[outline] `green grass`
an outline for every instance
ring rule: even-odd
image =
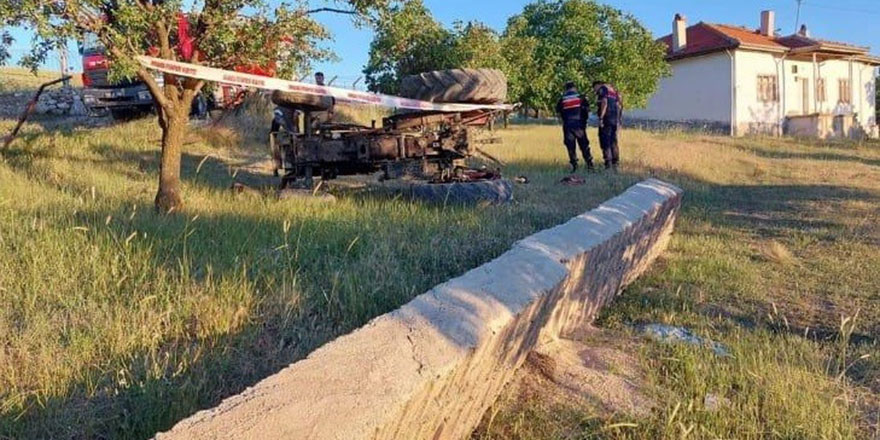
[[[876,348],[867,341],[880,330],[877,282],[880,150],[870,145],[804,145],[791,141],[623,131],[624,174],[591,176],[587,186],[569,187],[556,184],[567,169],[558,127],[518,125],[503,133],[505,144],[488,150],[508,162],[507,175],[527,175],[533,183],[516,187],[516,204],[498,208],[435,206],[359,194],[344,196],[335,205],[235,195],[227,189],[234,180],[264,181],[251,164],[265,155],[261,131],[253,126],[195,130],[187,144],[184,165],[185,211],[169,217],[155,215],[150,207],[156,186],[158,130],[153,120],[143,120],[101,129],[61,128],[50,132],[31,124],[0,158],[0,361],[0,435],[15,438],[145,438],[196,411],[213,405],[305,355],[323,343],[397,307],[436,284],[498,256],[516,240],[589,209],[647,176],[660,176],[682,185],[688,193],[677,233],[665,258],[601,317],[600,325],[625,334],[632,323],[663,322],[685,325],[727,344],[736,355],[733,359],[714,358],[699,350],[642,343],[642,355],[659,404],[651,420],[638,420],[639,430],[606,427],[617,422],[576,407],[551,411],[538,405],[498,410],[499,418],[485,438],[551,438],[563,432],[585,437],[680,438],[680,429],[691,429],[691,437],[855,438],[867,432],[863,398],[880,389]],[[706,389],[729,398],[735,410],[708,415],[698,407]],[[834,339],[840,315],[852,316],[861,308],[852,344],[843,346]],[[840,364],[856,362],[839,381]],[[801,337],[806,326],[824,337]],[[502,422],[520,420],[519,432]],[[0,132],[13,124],[2,121]]]
[[[0,433],[14,437],[147,437],[201,408],[208,407],[300,358],[324,342],[397,307],[436,284],[498,256],[516,240],[581,212],[629,186],[636,178],[624,175],[593,188],[570,188],[553,185],[563,174],[553,154],[513,169],[529,175],[535,183],[517,189],[518,203],[503,208],[435,206],[365,195],[344,197],[335,205],[235,195],[228,189],[233,180],[260,181],[247,166],[255,157],[265,158],[265,146],[248,143],[239,147],[228,129],[217,129],[230,147],[220,148],[204,143],[203,138],[218,139],[214,129],[198,130],[188,142],[184,163],[186,210],[169,218],[153,214],[152,203],[156,184],[158,129],[152,120],[144,120],[92,131],[70,128],[47,133],[34,124],[2,155],[0,197],[0,320]]]
[[[563,405],[537,397],[525,398],[512,389],[503,397],[474,438],[486,439],[611,438],[863,439],[879,437],[880,350],[876,344],[880,329],[880,247],[880,149],[876,143],[824,142],[759,138],[733,139],[671,133],[657,135],[625,131],[623,142],[629,173],[654,173],[682,185],[686,192],[684,207],[671,246],[659,263],[599,316],[597,325],[609,334],[637,340],[648,392],[656,404],[649,418],[635,419],[624,414],[608,415],[591,406]],[[656,322],[689,327],[700,335],[722,342],[733,355],[719,358],[704,348],[656,344],[640,338],[634,329],[640,324]],[[720,409],[706,408],[706,395],[727,399]]]

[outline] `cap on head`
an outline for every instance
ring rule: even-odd
[[[569,81],[564,84],[565,89],[568,90],[575,89],[576,87],[576,86],[575,82],[571,81]]]

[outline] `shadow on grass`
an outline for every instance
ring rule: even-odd
[[[801,152],[783,151],[759,148],[743,147],[748,151],[760,157],[772,159],[779,159],[786,160],[788,159],[845,162],[851,162],[876,167],[880,167],[880,159],[872,159],[864,158],[853,155],[849,155],[832,152]]]
[[[6,435],[28,437],[97,438],[147,438],[198,410],[210,407],[301,358],[326,341],[366,322],[369,318],[394,309],[435,284],[491,259],[509,247],[511,240],[475,244],[473,250],[454,261],[430,249],[462,246],[478,229],[492,226],[493,211],[487,210],[479,214],[472,226],[439,227],[427,221],[382,219],[382,227],[399,233],[369,236],[377,231],[364,228],[362,217],[333,221],[322,215],[305,219],[298,225],[301,236],[310,237],[303,244],[302,254],[317,258],[297,261],[297,267],[286,267],[286,261],[274,262],[274,247],[281,243],[282,221],[261,219],[258,215],[203,215],[197,222],[198,230],[187,239],[200,245],[190,256],[195,278],[204,277],[208,266],[218,274],[231,276],[252,262],[244,273],[262,299],[280,282],[270,270],[283,270],[295,273],[305,288],[306,306],[292,316],[270,307],[260,309],[253,320],[233,333],[197,340],[185,338],[165,341],[157,351],[136,350],[120,359],[108,360],[107,365],[130,365],[135,372],[134,380],[124,386],[102,367],[94,367],[82,375],[97,379],[102,391],[91,397],[82,391],[96,385],[85,381],[73,384],[63,397],[39,402],[33,397],[25,414],[0,413],[0,432]],[[784,235],[787,231],[808,229],[839,230],[845,226],[831,219],[805,219],[798,215],[807,203],[834,201],[865,201],[877,204],[876,194],[845,187],[824,185],[729,186],[710,184],[681,174],[661,173],[656,174],[685,188],[684,214],[726,228],[754,231],[768,237]],[[617,175],[601,174],[589,177],[586,186],[566,187],[555,184],[566,173],[564,168],[538,161],[521,161],[510,165],[512,174],[527,174],[535,183],[517,188],[520,208],[506,219],[530,216],[528,229],[541,229],[568,218],[553,206],[575,197],[598,202],[616,194],[641,178],[654,176],[643,169]],[[155,264],[174,268],[182,252],[182,241],[189,220],[182,215],[156,219],[149,206],[142,206],[131,224],[114,232],[123,237],[133,230],[150,234],[156,244]],[[187,182],[207,189],[226,190],[234,181],[228,165],[216,160],[188,154],[183,158],[183,176]],[[95,149],[106,161],[154,174],[159,165],[156,152],[129,152],[107,144]],[[125,217],[125,207],[110,210],[79,213],[81,223],[93,230],[103,228],[106,216]],[[163,356],[189,362],[183,371],[164,371],[159,376],[145,371],[152,359]],[[398,266],[371,266],[371,249],[389,245],[388,255],[402,258]],[[426,217],[448,216],[455,223],[457,210],[447,211],[446,207],[419,206]],[[13,162],[13,166],[28,170],[24,156]],[[424,253],[408,254],[414,247],[427,249]],[[510,349],[522,356],[522,345]],[[371,267],[386,272],[369,275]],[[749,323],[753,318],[745,315],[740,318]],[[351,238],[360,237],[355,247]]]
[[[499,228],[493,208],[442,207],[401,202],[353,201],[359,211],[338,216],[310,215],[302,218],[293,226],[302,239],[296,246],[302,257],[292,263],[278,256],[284,227],[280,218],[264,218],[257,211],[252,214],[202,214],[194,224],[187,215],[157,217],[147,203],[139,205],[130,219],[132,204],[107,200],[98,208],[77,210],[74,223],[94,233],[124,238],[133,232],[149,236],[151,267],[179,270],[185,256],[191,278],[244,276],[253,287],[258,305],[271,300],[271,292],[282,284],[282,274],[292,274],[303,295],[303,307],[292,314],[270,306],[255,311],[251,322],[229,334],[199,339],[185,336],[163,341],[158,349],[138,349],[84,370],[78,377],[87,378],[52,397],[26,397],[25,412],[0,412],[0,434],[26,438],[147,438],[198,410],[210,407],[303,356],[327,340],[363,324],[372,317],[394,309],[434,285],[499,255],[519,236],[509,231],[539,231],[587,208],[565,213],[571,206],[524,216],[517,215],[522,206],[499,208],[504,218],[520,223],[498,237],[486,235],[487,228]],[[158,165],[150,153],[130,153],[101,145],[95,149],[103,159],[81,161],[84,171],[103,162],[113,165],[111,173],[134,168],[152,174]],[[225,165],[208,161],[197,176],[195,172],[204,157],[188,155],[184,159],[184,179],[205,188],[226,191],[229,174]],[[22,152],[9,164],[62,191],[85,191],[89,188],[70,188],[78,183],[41,179],[25,156],[34,152]],[[397,209],[417,212],[416,217],[362,218],[371,214],[381,216]],[[150,370],[155,360],[165,358],[171,366],[186,364],[184,369]],[[583,189],[559,187],[560,201]],[[532,187],[525,203],[537,204],[540,188]],[[551,176],[558,171],[534,166],[524,168]],[[607,197],[598,191],[581,200],[599,200]],[[130,370],[122,379],[109,371]],[[185,249],[186,241],[199,244]],[[41,154],[54,158],[49,150]],[[120,219],[107,224],[107,218]]]

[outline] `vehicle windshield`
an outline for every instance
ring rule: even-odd
[[[104,46],[95,34],[91,33],[87,33],[84,37],[81,48],[83,54],[104,53]]]

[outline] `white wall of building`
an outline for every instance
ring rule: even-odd
[[[739,50],[735,52],[735,100],[736,110],[735,114],[737,131],[738,135],[753,133],[777,134],[781,120],[779,101],[763,102],[759,99],[758,80],[759,76],[764,75],[778,77],[777,85],[780,101],[785,91],[780,77],[781,67],[776,56],[770,53]]]
[[[868,133],[873,133],[876,125],[874,85],[874,76],[875,68],[864,63],[840,59],[832,60],[818,61],[815,65],[811,62],[785,60],[786,81],[789,85],[794,84],[797,77],[808,79],[810,86],[810,101],[808,105],[809,113],[818,113],[839,115],[855,113],[863,129]],[[787,96],[786,105],[786,115],[792,115],[803,114],[795,88],[791,88]],[[847,104],[840,101],[840,80],[849,80],[851,88],[851,103]],[[820,77],[825,83],[825,100],[821,101],[817,91],[817,81]],[[793,66],[798,66],[798,74],[793,73]]]
[[[738,50],[735,56],[736,80],[736,123],[739,135],[753,133],[773,133],[784,121],[785,116],[821,113],[839,115],[857,112],[859,122],[867,133],[876,133],[876,123],[874,93],[874,67],[853,61],[851,75],[850,60],[829,60],[815,64],[811,61],[792,60],[777,54]],[[758,76],[776,74],[779,97],[779,102],[760,102],[758,90]],[[849,79],[852,87],[852,101],[849,105],[840,102],[839,83],[840,79]],[[821,101],[816,89],[819,77],[825,80],[825,100]]]
[[[877,74],[877,69],[873,66],[868,65],[861,63],[854,63],[854,76],[860,79],[856,82],[858,90],[854,91],[853,96],[857,106],[854,110],[858,113],[858,119],[868,133],[875,137],[880,136],[878,132],[878,122],[876,118],[876,85],[875,78]]]
[[[730,80],[731,72],[729,55],[722,52],[702,56],[683,59],[671,62],[671,76],[660,79],[658,91],[650,98],[646,109],[634,109],[626,113],[629,117],[640,119],[684,122],[701,121],[729,124],[731,112],[731,99]]]
[[[754,134],[780,134],[786,116],[820,113],[842,114],[857,113],[859,121],[866,133],[877,137],[877,122],[875,114],[875,68],[867,64],[845,60],[830,60],[819,62],[789,59],[780,54],[736,49],[733,53],[734,70],[734,93],[731,97],[731,60],[729,54],[723,51],[703,56],[675,60],[670,63],[671,76],[660,80],[658,90],[650,99],[645,109],[633,109],[626,114],[635,119],[694,123],[707,122],[735,126],[737,135]],[[759,95],[759,79],[761,75],[776,76],[778,101],[762,102]],[[850,79],[852,104],[840,104],[839,79]],[[825,100],[821,102],[817,90],[817,78],[823,78],[825,82]],[[735,119],[731,122],[731,106],[733,102]]]

